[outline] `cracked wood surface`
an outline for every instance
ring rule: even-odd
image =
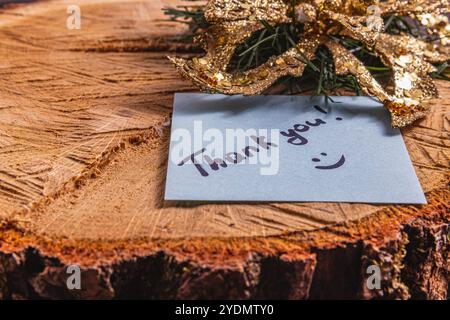
[[[299,262],[306,278],[314,282],[312,271],[319,258],[309,256],[312,249],[378,237],[380,246],[393,239],[404,237],[400,229],[422,217],[448,226],[449,120],[449,82],[437,82],[442,96],[434,101],[431,115],[416,125],[403,131],[405,142],[429,204],[425,206],[391,206],[360,204],[312,203],[212,204],[163,201],[170,115],[174,92],[194,91],[190,84],[181,79],[166,59],[167,54],[176,51],[187,54],[191,48],[176,41],[176,36],[183,32],[182,26],[162,20],[161,8],[165,5],[176,5],[179,1],[158,1],[109,0],[105,1],[80,1],[82,30],[67,30],[65,26],[69,1],[47,1],[0,8],[0,220],[2,224],[3,252],[22,252],[24,262],[27,258],[26,247],[32,247],[67,262],[74,262],[89,266],[136,255],[145,256],[156,250],[165,250],[179,257],[180,253],[221,264],[247,263],[248,254],[281,254],[293,248],[294,256],[307,256]],[[317,287],[306,295],[321,297]],[[92,258],[94,249],[99,253]],[[288,263],[287,268],[297,268]]]

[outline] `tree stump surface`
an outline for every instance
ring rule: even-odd
[[[195,91],[193,87],[181,78],[165,57],[170,54],[191,55],[194,49],[176,39],[185,31],[182,25],[166,21],[161,8],[184,3],[176,0],[135,0],[77,1],[81,9],[81,30],[66,29],[67,7],[71,1],[30,1],[12,5],[0,5],[0,298],[290,298],[390,298],[447,299],[450,275],[449,111],[450,86],[448,82],[437,81],[441,96],[433,102],[432,113],[414,126],[403,130],[405,142],[429,204],[420,206],[329,203],[290,203],[224,204],[169,202],[163,200],[173,93]],[[69,290],[66,285],[67,266],[80,265],[82,273],[82,290]],[[366,285],[369,265],[378,265],[382,272],[381,290],[369,290]]]

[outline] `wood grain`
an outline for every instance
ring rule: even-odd
[[[318,297],[370,297],[375,293],[365,292],[360,286],[364,278],[361,267],[368,255],[386,263],[391,256],[391,276],[386,279],[385,289],[376,294],[386,297],[444,297],[448,289],[448,260],[449,196],[448,181],[450,152],[449,129],[449,82],[438,82],[442,97],[434,101],[431,115],[416,125],[403,131],[405,142],[429,203],[425,206],[390,206],[359,204],[317,203],[208,204],[203,203],[165,202],[163,196],[171,106],[174,92],[193,91],[191,85],[180,78],[166,58],[168,54],[188,55],[194,48],[178,41],[176,37],[184,31],[181,25],[163,21],[162,6],[181,3],[177,1],[80,1],[82,30],[67,30],[66,23],[68,1],[47,1],[2,8],[0,12],[0,219],[2,226],[0,257],[0,291],[6,297],[22,296],[117,297],[128,295],[133,282],[126,275],[140,277],[147,268],[174,273],[163,280],[148,279],[155,289],[142,287],[141,297],[266,297],[271,294],[293,298]],[[68,263],[82,264],[92,287],[81,293],[68,292],[64,288],[64,266]],[[349,288],[338,284],[328,296],[321,287],[334,281],[326,275],[333,262],[343,268],[356,268],[354,286]],[[279,270],[283,270],[286,283],[295,283],[293,287],[285,285],[274,291],[266,287]],[[421,266],[433,266],[436,270],[421,282],[432,281],[425,289],[416,285]],[[415,246],[402,253],[413,240],[433,251],[436,257],[417,257]],[[25,267],[29,259],[39,260],[42,268],[28,274]],[[22,273],[28,289],[16,288],[11,279]],[[409,257],[413,271],[397,266]],[[394,275],[411,282],[398,287]],[[415,234],[421,232],[435,240],[428,242]],[[229,280],[229,288],[218,288]]]

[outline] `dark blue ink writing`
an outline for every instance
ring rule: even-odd
[[[249,136],[259,147],[251,146],[247,146],[242,149],[242,153],[236,152],[230,152],[225,155],[224,159],[218,158],[212,159],[209,155],[205,154],[206,149],[204,147],[200,150],[195,152],[181,161],[177,166],[182,166],[189,162],[193,163],[199,172],[203,177],[209,176],[206,165],[206,169],[196,157],[201,155],[201,158],[204,160],[211,170],[216,171],[220,169],[221,167],[224,168],[228,167],[228,164],[237,164],[242,162],[246,159],[252,157],[257,153],[260,152],[260,147],[268,150],[272,147],[278,147],[278,145],[274,143],[266,141],[266,136]]]

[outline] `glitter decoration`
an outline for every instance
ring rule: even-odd
[[[300,77],[309,61],[314,58],[319,46],[326,46],[333,56],[336,75],[354,75],[364,93],[377,97],[391,112],[392,126],[403,127],[426,115],[429,108],[426,101],[438,95],[436,87],[429,74],[437,70],[431,63],[440,63],[450,60],[448,45],[449,26],[446,14],[449,8],[448,0],[433,1],[415,0],[411,1],[343,0],[209,0],[204,9],[204,16],[209,25],[206,31],[199,35],[195,40],[207,53],[201,58],[184,59],[175,57],[169,57],[182,75],[204,91],[216,93],[253,95],[262,93],[281,77],[288,76]],[[302,24],[302,30],[296,45],[279,55],[274,55],[265,62],[253,69],[242,71],[229,70],[230,61],[238,45],[242,43],[254,33],[264,28],[262,21],[272,27],[282,24]],[[392,80],[389,86],[380,84],[362,62],[351,52],[337,41],[336,37],[347,37],[360,41],[392,71]],[[384,33],[384,25],[382,17],[392,15],[408,16],[417,19],[431,34],[438,35],[440,40],[439,44],[428,42],[403,34],[395,35]]]

